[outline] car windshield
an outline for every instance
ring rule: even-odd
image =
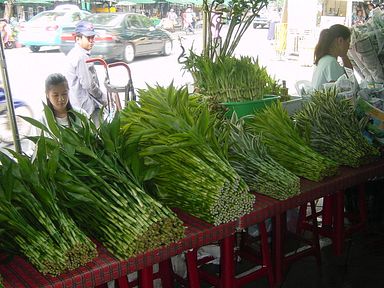
[[[45,23],[49,22],[56,21],[61,18],[64,17],[65,13],[65,12],[48,11],[38,14],[32,18],[31,19],[30,21],[32,22],[39,23]]]
[[[147,17],[144,16],[140,17],[142,23],[145,28],[148,28],[153,26],[153,22]]]
[[[57,11],[56,11],[48,11],[38,14],[32,18],[31,18],[30,22],[32,22],[35,24],[42,24],[42,25],[46,24],[50,22],[63,23],[70,23],[72,22],[80,19],[80,13],[78,12]]]
[[[107,13],[109,14],[94,14],[88,17],[87,18],[86,20],[93,23],[95,25],[106,26],[110,26],[112,27],[117,26],[121,23],[124,18],[124,14],[113,14]]]

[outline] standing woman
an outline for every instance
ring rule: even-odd
[[[351,30],[347,27],[340,24],[335,24],[329,28],[321,31],[319,39],[314,52],[314,63],[316,66],[313,73],[312,82],[313,89],[322,89],[324,83],[335,82],[341,75],[346,74],[345,67],[353,69],[352,63],[348,57],[347,54],[350,44]],[[343,67],[337,60],[339,56],[342,59]]]

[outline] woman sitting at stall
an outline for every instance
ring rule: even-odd
[[[73,123],[79,121],[74,113],[69,112],[74,111],[86,115],[89,119],[89,116],[85,110],[72,106],[69,100],[69,88],[67,80],[65,76],[59,73],[50,74],[46,79],[45,83],[46,103],[52,112],[58,124],[65,127],[71,127]],[[44,111],[43,111],[40,118],[36,119],[47,127],[48,127],[48,123]],[[42,132],[39,128],[35,127],[30,135],[35,136],[40,136]],[[31,145],[26,153],[27,155],[31,155],[34,150],[35,146],[31,141]]]
[[[47,105],[52,111],[58,124],[62,126],[69,127],[76,121],[75,113],[70,113],[70,111],[74,111],[87,115],[87,114],[83,109],[77,108],[72,106],[69,100],[69,88],[68,83],[66,77],[59,73],[55,73],[48,76],[45,82],[45,86],[46,98]],[[44,115],[40,122],[46,125],[46,120]]]
[[[346,73],[345,68],[353,69],[352,64],[347,54],[350,44],[351,31],[346,26],[339,24],[334,24],[330,28],[322,30],[317,44],[315,48],[314,57],[314,63],[316,66],[313,73],[312,82],[313,89],[322,89],[325,83],[335,82],[339,77]],[[338,57],[340,57],[343,65],[338,62]]]

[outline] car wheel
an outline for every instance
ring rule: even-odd
[[[40,46],[31,46],[29,47],[32,52],[38,52],[40,50]]]
[[[128,63],[132,62],[134,60],[135,56],[135,49],[133,45],[132,44],[128,44],[125,46],[124,53],[124,60]]]
[[[5,48],[7,49],[11,49],[15,47],[15,45],[13,41],[9,41],[5,43],[4,44]]]
[[[171,40],[166,40],[164,43],[162,54],[165,56],[167,56],[171,54],[173,49],[173,45]]]

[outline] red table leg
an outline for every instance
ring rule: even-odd
[[[159,273],[162,285],[162,287],[172,287],[174,286],[172,270],[172,264],[170,258],[159,263]]]
[[[328,195],[324,197],[323,196],[322,221],[322,228],[331,228],[332,226],[332,218],[334,209],[333,208],[334,195]]]
[[[261,247],[262,252],[263,266],[268,268],[266,269],[268,269],[267,275],[270,287],[273,287],[274,283],[274,278],[271,257],[270,258],[268,239],[268,235],[265,224],[264,222],[263,222],[259,224],[259,228],[260,232],[262,246]]]
[[[128,280],[127,275],[125,275],[115,280],[115,287],[120,288],[129,288],[129,284]]]
[[[359,222],[360,222],[362,226],[365,226],[367,222],[367,211],[366,200],[365,187],[365,183],[363,184],[358,185],[358,193],[359,201],[358,199],[359,207],[359,213],[360,218]]]
[[[221,260],[220,258],[221,264],[221,287],[224,288],[234,288],[235,281],[234,276],[235,278],[234,256],[234,249],[235,235],[230,235],[232,236],[227,237],[222,240],[221,241]]]
[[[191,288],[199,288],[200,286],[197,263],[197,248],[189,251],[185,254],[186,258],[187,267],[188,287]]]
[[[153,271],[152,266],[148,267],[147,267],[139,271],[139,283],[140,283],[139,287],[142,288],[153,288]]]
[[[285,219],[280,213],[280,215],[276,215],[275,220],[274,218],[275,225],[273,242],[275,263],[275,282],[277,286],[283,281],[283,242],[282,244],[283,231],[282,220],[286,220]]]
[[[344,194],[345,190],[341,190],[335,193],[336,208],[334,223],[334,246],[333,244],[335,255],[337,255],[338,256],[342,254],[344,239]]]
[[[360,231],[366,228],[367,220],[367,205],[366,200],[365,185],[361,184],[357,186],[358,200],[358,215],[353,215],[351,221],[352,222],[350,226],[345,230],[345,235],[350,235],[358,231]]]

